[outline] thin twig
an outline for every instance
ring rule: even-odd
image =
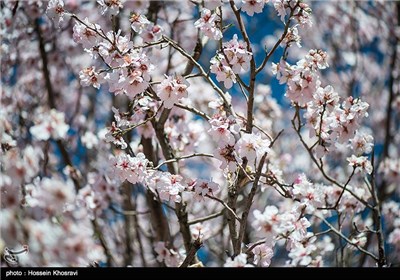
[[[165,161],[161,163],[155,167],[154,168],[155,170],[159,169],[162,165],[171,163],[190,158],[197,157],[207,157],[214,158],[214,156],[213,154],[199,153],[193,153],[195,154],[185,155],[180,157],[176,157]]]
[[[190,225],[203,222],[206,221],[216,218],[222,215],[223,215],[225,209],[221,210],[220,212],[214,213],[210,215],[200,218],[195,219],[191,221],[188,221],[188,225]]]
[[[207,81],[223,100],[229,113],[233,114],[231,103],[230,103],[225,95],[225,94],[214,82],[209,76],[200,64],[189,54],[173,40],[163,35],[163,39],[168,42],[171,46],[179,52],[185,57],[187,58],[199,69],[200,73]]]
[[[347,189],[347,187],[348,185],[355,173],[356,167],[353,167],[352,173],[351,174],[343,187],[343,188],[334,206],[329,207],[325,207],[317,208],[320,210],[334,210],[338,207],[342,197],[344,193]]]
[[[191,112],[199,116],[208,121],[212,118],[205,113],[189,105],[185,105],[181,103],[175,103],[175,106],[180,108]]]
[[[256,128],[262,133],[269,138],[270,141],[274,140],[273,139],[273,137],[271,136],[264,130],[258,125],[254,123],[253,122],[253,126]]]
[[[346,241],[346,242],[355,247],[360,251],[374,259],[376,261],[378,261],[378,257],[376,256],[372,253],[364,249],[357,244],[348,239],[343,233],[338,230],[324,218],[322,216],[314,215],[316,217],[323,221],[334,233]]]
[[[312,151],[305,142],[300,132],[301,128],[301,127],[299,123],[297,128],[296,126],[294,117],[292,120],[292,125],[298,136],[302,144],[307,151],[310,157],[314,163],[321,172],[324,178],[333,184],[342,189],[344,189],[343,185],[338,182],[327,174],[322,165],[319,164]],[[354,192],[348,189],[345,190],[348,192],[365,206],[370,209],[374,208],[367,202],[361,198],[357,196]],[[298,113],[299,109],[300,108],[296,107],[296,113],[295,117],[297,116],[298,121],[300,124],[300,118]]]
[[[206,197],[207,197],[216,201],[217,201],[223,205],[235,218],[237,220],[240,222],[241,220],[231,208],[222,200],[218,198],[207,194]]]
[[[261,240],[251,245],[245,252],[247,254],[248,254],[256,247],[260,245],[265,243],[268,239],[265,239]]]
[[[280,136],[283,134],[284,130],[283,128],[281,131],[280,130],[276,137],[272,140],[269,146],[271,148]]]
[[[286,36],[288,32],[292,16],[293,16],[295,8],[292,9],[287,22],[286,22],[284,31],[282,35],[278,41],[275,44],[268,54],[267,53],[261,65],[257,68],[256,72],[257,74],[262,71],[265,66],[271,57],[272,55],[284,39]]]

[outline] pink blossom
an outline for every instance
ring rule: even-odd
[[[250,16],[253,16],[255,12],[256,13],[262,13],[265,3],[266,3],[270,0],[242,0],[242,5],[241,10],[245,12]]]
[[[33,185],[27,186],[29,195],[27,197],[27,203],[31,208],[36,206],[42,208],[47,214],[51,215],[55,215],[60,214],[64,211],[66,206],[73,203],[75,198],[75,192],[74,187],[71,181],[65,182],[57,179],[49,178],[43,178],[41,181],[37,182]]]
[[[99,25],[97,24],[93,24],[89,22],[88,18],[86,18],[82,21],[86,24],[86,26],[82,24],[77,22],[74,26],[73,31],[73,38],[76,43],[78,43],[82,44],[85,49],[90,49],[95,46],[100,42],[100,39],[95,31],[99,31],[101,29]]]
[[[279,15],[282,22],[285,22],[285,17],[287,13],[286,12],[286,6],[288,1],[286,0],[274,0],[273,3],[276,10],[278,14]]]
[[[86,1],[78,0],[18,1],[1,2],[1,31],[0,147],[1,247],[19,249],[24,243],[29,245],[29,254],[18,255],[18,266],[98,266],[93,261],[112,266],[179,266],[192,249],[186,247],[199,238],[204,245],[188,266],[261,267],[275,265],[318,267],[357,264],[361,247],[378,256],[379,246],[374,233],[381,223],[387,264],[398,262],[400,231],[399,194],[400,173],[398,120],[400,109],[398,69],[393,66],[392,39],[399,35],[396,4],[342,2],[336,5],[299,0],[199,0],[159,3],[148,1],[106,0]],[[272,86],[268,66],[282,87]],[[283,22],[275,31],[265,29],[277,20]],[[376,167],[369,159],[376,142]],[[377,186],[379,201],[373,199],[372,185]],[[375,265],[374,259],[367,256],[363,266]],[[334,255],[343,248],[345,254]]]
[[[233,38],[230,41],[223,43],[223,51],[225,54],[225,56],[219,56],[223,64],[228,63],[230,66],[233,72],[237,74],[243,71],[243,72],[249,70],[249,63],[252,57],[252,53],[247,50],[247,43],[241,40],[238,40],[237,34],[234,34]]]
[[[210,68],[211,72],[212,73],[216,74],[216,78],[218,82],[223,82],[226,89],[230,89],[233,85],[233,83],[236,83],[236,78],[235,74],[232,69],[227,63],[223,55],[221,54],[217,54],[216,56],[212,58],[210,62],[211,64]]]
[[[311,17],[312,11],[308,4],[303,2],[301,2],[299,1],[298,7],[298,12],[294,14],[294,17],[300,25],[302,28],[311,27],[313,23]]]
[[[147,26],[150,25],[151,22],[149,21],[145,15],[137,14],[132,14],[131,18],[130,16],[131,27],[134,31],[140,34],[144,31],[143,30],[147,29]]]
[[[396,202],[392,200],[391,200],[382,204],[382,213],[385,217],[385,218],[389,223],[393,223],[393,222],[395,219],[400,217],[400,205]]]
[[[338,210],[341,212],[347,212],[352,214],[354,213],[358,213],[364,210],[365,209],[365,205],[361,203],[358,199],[348,192],[344,192],[342,197],[340,201]],[[352,191],[356,196],[366,201],[370,198],[370,194],[365,188],[359,187],[354,187],[348,184],[347,189]],[[336,203],[337,199],[336,197],[336,201],[333,203]]]
[[[241,164],[241,159],[236,156],[234,152],[235,151],[234,146],[228,145],[227,145],[223,147],[218,147],[214,152],[213,154],[217,160],[218,159],[221,163],[219,168],[225,170],[226,168],[229,172],[233,172],[237,169],[237,164]]]
[[[323,256],[326,254],[330,254],[333,250],[334,252],[335,246],[333,242],[332,243],[332,239],[330,236],[324,235],[321,240],[315,243],[318,249],[320,254]]]
[[[262,237],[267,239],[269,243],[273,243],[276,236],[279,232],[280,220],[280,216],[278,213],[278,209],[275,205],[270,205],[265,208],[263,213],[257,209],[253,211],[253,214],[255,219],[252,224],[252,227],[255,229],[256,233]]]
[[[212,230],[207,225],[200,223],[196,223],[198,224],[191,225],[190,229],[192,236],[193,240],[198,240],[196,239],[205,240],[211,237],[212,235]]]
[[[289,46],[293,45],[292,44],[292,43],[296,43],[297,47],[301,48],[301,38],[299,34],[299,32],[296,26],[289,28],[287,33],[283,40],[282,39],[282,44]]]
[[[101,56],[105,61],[106,63],[112,67],[126,66],[132,63],[132,58],[127,54],[133,46],[133,42],[129,40],[128,36],[121,36],[121,30],[117,30],[119,31],[116,33],[112,31],[107,32],[106,36],[108,40],[102,40],[99,45],[98,51]]]
[[[208,195],[213,196],[218,192],[220,188],[218,184],[214,182],[201,179],[197,180],[194,186],[192,188],[195,194],[196,199],[200,200],[199,201],[203,200],[204,202],[204,196]]]
[[[288,80],[288,89],[285,95],[287,98],[301,106],[303,106],[307,103],[313,100],[313,93],[316,91],[320,84],[320,82],[317,76],[308,70],[304,70],[306,71],[296,74],[292,79]]]
[[[104,140],[109,143],[110,142],[111,142],[117,146],[122,149],[126,149],[128,146],[128,145],[124,139],[123,136],[122,130],[116,126],[115,122],[112,122],[111,128],[110,126],[107,132],[106,132]]]
[[[126,180],[133,184],[135,184],[139,182],[143,182],[145,177],[147,176],[147,172],[146,168],[148,161],[144,155],[144,154],[140,153],[133,157],[127,154],[123,153],[115,157],[111,156],[110,159],[110,164],[112,168],[112,172],[122,181]]]
[[[90,66],[80,71],[79,74],[80,82],[82,86],[92,86],[98,89],[99,89],[101,84],[105,82],[104,75],[103,73],[99,73],[95,71],[95,67],[94,66]]]
[[[235,140],[234,135],[239,133],[240,127],[233,119],[229,118],[225,118],[219,115],[215,115],[212,119],[208,120],[212,127],[208,130],[213,140],[217,143],[219,147],[223,147],[227,145],[233,146],[235,144]]]
[[[122,69],[122,76],[118,81],[126,94],[126,95],[132,99],[137,95],[142,92],[148,87],[150,79],[150,74],[154,67],[151,63],[147,55],[140,51],[136,51],[131,53],[127,57],[127,67]]]
[[[157,171],[150,174],[147,178],[147,185],[153,192],[158,194],[161,200],[175,202],[180,203],[182,199],[181,196],[181,192],[185,191],[185,187],[183,184],[183,177],[179,175],[174,175],[167,172],[163,172]]]
[[[400,228],[396,228],[389,234],[388,239],[388,243],[393,244],[396,248],[398,251],[400,247]]]
[[[352,148],[356,155],[368,154],[372,152],[373,143],[373,139],[374,140],[372,136],[368,134],[357,132],[353,139],[350,139],[351,146],[350,147]]]
[[[164,103],[165,108],[172,108],[175,103],[177,103],[188,95],[187,88],[189,87],[189,83],[181,76],[176,76],[174,77],[170,76],[165,78],[157,88],[157,92],[159,97]]]
[[[30,128],[30,133],[38,140],[48,140],[50,137],[56,140],[65,138],[66,135],[69,129],[69,125],[65,124],[65,114],[54,109],[52,109],[47,113],[43,112],[37,116],[35,121],[35,125]]]
[[[289,256],[292,259],[291,264],[295,266],[301,265],[299,266],[307,266],[311,264],[312,260],[311,254],[318,248],[313,244],[311,244],[307,246],[303,246],[302,244],[298,244],[298,246],[292,247],[294,248],[290,251]]]
[[[179,263],[179,257],[178,253],[174,250],[173,249],[169,249],[166,247],[164,242],[157,242],[155,246],[154,245],[154,250],[157,254],[157,258],[156,258],[158,262],[164,262],[167,267],[177,267]]]
[[[293,185],[293,189],[292,192],[295,198],[299,199],[301,203],[305,206],[308,213],[312,213],[317,208],[322,206],[324,202],[324,195],[322,189],[317,185],[315,185],[309,182],[304,174],[300,174],[297,178]]]
[[[105,78],[108,83],[109,87],[109,91],[114,93],[116,95],[125,93],[124,92],[123,83],[125,80],[125,79],[122,75],[122,71],[120,70],[115,70],[111,73],[108,73],[105,77]]]
[[[0,143],[1,147],[4,147],[4,149],[8,149],[16,146],[17,143],[16,140],[13,139],[12,136],[7,133],[0,130],[0,134],[1,138],[0,139]]]
[[[399,184],[400,182],[400,159],[398,158],[385,158],[381,164],[380,165],[378,171],[383,174],[384,177],[387,182],[391,184]]]
[[[44,157],[43,152],[39,147],[29,145],[21,152],[15,149],[8,151],[2,158],[1,163],[7,175],[4,179],[4,183],[6,183],[8,177],[12,178],[12,187],[20,185],[25,182],[29,182],[39,173],[41,161]],[[15,190],[19,190],[16,187]]]
[[[11,177],[7,176],[3,174],[0,174],[0,180],[1,202],[1,209],[8,209],[13,210],[17,209],[22,206],[21,205],[21,194],[20,194],[18,186],[12,181]]]
[[[316,67],[320,69],[326,69],[328,66],[329,68],[328,59],[328,54],[325,52],[321,50],[317,50],[313,49],[308,52],[308,55],[305,56],[305,60],[316,68]]]
[[[270,266],[272,257],[273,257],[273,252],[272,248],[265,244],[261,244],[261,245],[256,246],[252,251],[254,255],[254,261],[257,265],[262,267],[266,267]]]
[[[48,17],[52,19],[58,24],[64,20],[65,13],[64,4],[63,0],[50,0],[48,3],[46,11]]]
[[[201,12],[201,16],[194,24],[195,27],[200,29],[203,33],[206,36],[212,39],[217,40],[221,39],[222,37],[222,33],[218,26],[219,18],[216,14],[211,12],[210,10],[203,8]]]
[[[121,2],[121,0],[97,0],[97,3],[100,5],[101,9],[101,14],[105,14],[107,12],[111,15],[116,15],[119,13],[119,9],[123,8],[123,6]]]
[[[261,134],[257,133],[248,134],[246,133],[239,139],[235,146],[235,150],[236,150],[240,158],[246,157],[251,165],[255,160],[259,161],[264,154],[270,151],[269,144],[270,146],[270,140],[262,138]]]
[[[352,157],[347,158],[348,163],[349,161],[349,166],[356,168],[356,171],[365,173],[370,174],[372,173],[373,169],[373,168],[370,161],[369,161],[367,157],[363,156],[360,156],[358,157],[354,155],[350,156]]]
[[[283,84],[288,82],[294,75],[294,70],[285,60],[281,59],[279,63],[279,64],[272,63],[272,67],[271,68],[273,73],[279,81],[280,84]]]
[[[163,28],[159,25],[155,25],[152,23],[149,24],[145,26],[147,27],[140,33],[140,37],[142,38],[145,43],[148,43],[160,40],[163,33]]]
[[[98,137],[93,133],[91,131],[87,131],[81,138],[81,140],[83,144],[86,148],[91,149],[96,146],[98,145],[99,141]]]
[[[367,237],[366,237],[365,233],[359,233],[354,237],[350,239],[350,240],[352,244],[349,243],[348,246],[351,250],[356,250],[356,246],[355,245],[362,247],[364,247],[367,241]]]
[[[319,86],[313,95],[313,96],[315,104],[319,107],[325,107],[328,112],[332,112],[336,106],[338,106],[340,98],[339,97],[338,93],[333,90],[335,89],[331,86],[329,85],[323,88]]]

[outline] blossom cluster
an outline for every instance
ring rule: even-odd
[[[218,54],[210,60],[211,64],[210,69],[212,73],[216,74],[217,81],[224,83],[225,88],[230,89],[237,80],[235,75],[248,70],[249,68],[249,63],[252,57],[252,53],[248,51],[246,42],[239,40],[236,33],[231,40],[224,43],[222,48],[222,52]]]

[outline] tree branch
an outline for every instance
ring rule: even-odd
[[[374,158],[375,160],[374,151],[373,150],[372,155],[372,162],[373,170],[371,176],[371,188],[373,201],[374,205],[373,212],[373,218],[378,244],[378,257],[379,255],[378,263],[378,267],[382,267],[386,265],[386,255],[385,253],[383,233],[382,222],[381,207],[380,202],[378,197],[378,193],[376,189],[375,178],[375,171]]]
[[[342,185],[334,179],[329,176],[325,171],[322,165],[320,165],[312,152],[312,151],[305,142],[300,132],[301,127],[296,127],[295,120],[293,117],[292,121],[292,125],[298,136],[302,144],[309,154],[310,157],[314,163],[321,172],[321,173],[325,179],[343,190],[344,186]],[[365,206],[370,209],[374,208],[367,202],[361,198],[357,196],[354,192],[348,189],[345,190],[348,192]],[[299,118],[298,113],[299,108],[298,107],[296,108],[297,112],[296,111],[297,118]],[[299,122],[300,124],[300,119]]]
[[[376,256],[372,253],[364,249],[357,244],[348,239],[343,233],[338,230],[324,218],[322,216],[314,215],[316,217],[323,221],[334,233],[346,241],[346,242],[355,247],[360,251],[374,259],[376,261],[378,261],[378,257]]]
[[[241,220],[240,223],[240,228],[238,238],[236,245],[234,249],[234,254],[236,255],[240,254],[241,250],[241,245],[243,241],[244,235],[246,230],[247,222],[248,217],[250,209],[253,203],[253,200],[257,190],[259,181],[262,173],[262,169],[264,165],[267,155],[267,153],[264,153],[259,163],[253,184],[251,190],[247,199],[245,208],[242,214]]]
[[[257,68],[256,73],[257,74],[262,71],[265,66],[273,54],[284,39],[286,36],[288,32],[290,26],[292,15],[293,17],[294,11],[295,9],[293,8],[285,25],[285,28],[283,33],[279,40],[277,41],[273,47],[265,57],[261,65]]]
[[[175,157],[171,159],[165,161],[161,163],[155,167],[153,168],[155,169],[159,169],[162,165],[171,163],[190,158],[197,157],[207,157],[214,158],[214,156],[213,154],[197,153],[193,153],[195,154],[186,155],[179,157]]]
[[[227,205],[227,203],[226,203],[222,200],[214,196],[211,196],[207,194],[206,197],[207,197],[216,201],[217,201],[223,205],[233,216],[236,220],[241,221],[241,220],[236,214],[234,210]]]
[[[188,221],[188,225],[190,225],[203,222],[206,221],[216,218],[222,215],[223,215],[225,209],[224,209],[219,212],[213,214],[200,218],[195,219],[191,221]]]
[[[201,65],[189,54],[173,40],[163,35],[163,39],[168,42],[171,46],[179,52],[185,57],[189,59],[189,61],[199,69],[200,73],[207,81],[218,94],[222,99],[225,105],[227,111],[231,114],[233,114],[233,109],[231,104],[228,100],[224,93],[214,82],[205,71]]]
[[[202,246],[202,242],[199,237],[192,243],[186,257],[183,262],[180,266],[182,268],[188,267],[193,261],[196,255],[196,253]]]
[[[40,53],[41,58],[42,62],[42,69],[46,87],[48,94],[48,104],[51,109],[56,109],[56,107],[53,88],[48,67],[48,61],[43,38],[40,28],[40,23],[38,18],[35,22],[35,32],[37,33]],[[70,176],[73,181],[76,193],[78,193],[80,189],[80,183],[78,179],[79,174],[77,170],[74,166],[70,157],[62,141],[63,140],[56,140],[56,143],[60,151],[65,164],[65,165],[71,167]],[[98,223],[96,219],[91,220],[92,226],[94,232],[98,237],[107,259],[107,265],[110,266],[114,261],[113,257],[106,241],[99,227]]]
[[[247,45],[247,51],[251,53],[250,68],[250,81],[249,85],[246,89],[248,90],[247,115],[246,130],[247,133],[251,133],[253,126],[253,115],[254,99],[254,95],[256,76],[256,67],[255,63],[254,54],[252,50],[251,43],[246,30],[243,20],[241,16],[240,11],[236,6],[234,1],[230,0],[230,5],[239,25],[239,28],[243,38]]]

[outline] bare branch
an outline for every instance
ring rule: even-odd
[[[285,28],[283,33],[279,40],[277,41],[273,47],[265,57],[261,65],[257,68],[256,73],[257,74],[262,71],[269,60],[278,47],[287,35],[290,25],[292,16],[293,16],[295,9],[291,9],[291,12],[285,25]]]
[[[242,214],[239,233],[235,248],[234,249],[235,255],[241,254],[240,253],[241,247],[246,229],[248,216],[249,214],[250,209],[253,203],[253,200],[257,190],[262,171],[267,155],[267,153],[265,153],[260,160],[255,177],[251,190],[247,199],[245,208]]]
[[[205,113],[189,105],[185,105],[181,103],[175,103],[175,106],[180,108],[191,112],[203,118],[208,121],[212,118]]]
[[[243,20],[241,16],[240,11],[236,6],[234,1],[230,0],[230,4],[231,8],[234,13],[236,18],[239,25],[239,28],[243,38],[247,45],[247,51],[251,53],[250,68],[250,83],[248,87],[244,87],[248,90],[247,115],[246,132],[251,134],[253,126],[253,115],[254,99],[254,95],[256,76],[256,67],[255,63],[254,54],[252,50],[252,46],[245,27]]]
[[[324,218],[322,216],[314,215],[316,217],[323,221],[334,233],[346,241],[346,242],[355,247],[360,251],[374,259],[376,261],[378,261],[378,257],[376,256],[372,253],[364,249],[357,244],[348,239],[343,233],[338,230]]]
[[[232,107],[231,103],[230,103],[225,95],[225,94],[214,82],[205,71],[201,65],[189,54],[173,40],[165,36],[163,36],[164,40],[165,40],[175,49],[179,52],[185,57],[187,58],[199,69],[200,73],[207,81],[218,94],[222,99],[229,113],[233,114]]]
[[[220,203],[234,216],[236,220],[241,221],[241,220],[231,208],[222,200],[214,196],[208,195],[207,193],[206,197],[207,197],[214,200],[219,202]]]
[[[372,162],[373,170],[371,176],[371,188],[373,201],[374,205],[373,212],[373,217],[375,228],[376,235],[378,242],[378,256],[379,254],[378,265],[380,267],[382,267],[386,265],[386,255],[385,251],[383,233],[382,222],[381,207],[378,194],[376,187],[375,180],[375,167],[374,163],[375,155],[375,150],[373,150],[372,153]],[[400,9],[399,7],[399,11],[400,13]]]
[[[186,159],[196,157],[207,157],[214,158],[214,155],[210,154],[202,153],[193,153],[195,154],[185,155],[180,157],[176,157],[165,161],[161,163],[155,167],[154,168],[155,170],[159,169],[162,165],[167,164],[174,162],[177,162]]]
[[[190,225],[203,222],[206,221],[216,218],[222,215],[223,215],[224,211],[225,210],[221,210],[221,211],[204,217],[192,220],[193,221],[188,221],[188,225]]]

